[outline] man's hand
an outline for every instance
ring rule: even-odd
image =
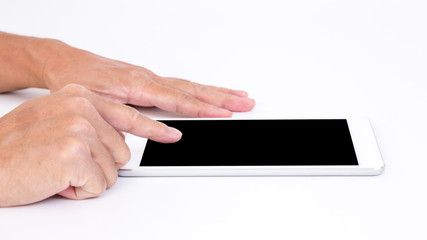
[[[147,69],[126,63],[105,58],[86,51],[74,48],[57,41],[52,41],[50,46],[54,51],[47,55],[42,77],[46,85],[51,91],[55,91],[70,83],[77,83],[91,90],[123,103],[141,106],[155,106],[167,111],[179,113],[194,117],[228,117],[232,115],[231,111],[241,112],[251,110],[255,103],[253,99],[248,98],[248,94],[243,91],[238,91],[217,87],[203,85],[181,79],[160,77]]]
[[[28,204],[47,198],[58,193],[63,196],[73,199],[82,199],[98,196],[117,181],[117,170],[130,159],[130,153],[123,136],[122,132],[127,132],[161,142],[174,142],[179,140],[181,136],[180,132],[161,123],[145,117],[133,108],[109,100],[94,93],[79,85],[71,84],[50,95],[33,99],[21,105],[0,119],[0,206],[10,206]]]

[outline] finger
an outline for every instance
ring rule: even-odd
[[[169,77],[162,77],[158,75],[147,69],[141,67],[135,66],[134,65],[135,68],[140,69],[141,72],[143,72],[147,75],[152,79],[164,83],[161,79],[168,80],[179,83],[179,82],[186,83],[192,83],[189,81],[184,79]],[[213,90],[228,94],[230,94],[241,97],[248,97],[248,93],[246,91],[227,89],[229,88],[217,87],[215,86],[203,85]]]
[[[228,94],[234,95],[240,97],[248,97],[248,93],[246,91],[229,89],[227,88],[220,87],[208,85],[202,85],[212,90]],[[168,77],[161,77],[164,79],[177,82],[188,82],[192,83],[190,81],[183,79]]]
[[[105,192],[107,187],[107,184],[102,174],[99,169],[97,173],[92,171],[87,173],[86,178],[86,182],[79,186],[73,186],[78,184],[72,182],[70,186],[66,189],[58,194],[68,198],[77,200],[84,199],[93,198],[98,196]]]
[[[108,150],[98,139],[93,138],[89,140],[89,143],[91,151],[92,159],[97,163],[99,167],[102,171],[107,185],[107,188],[109,188],[115,184],[117,180],[118,176],[117,168],[114,160],[112,156]]]
[[[216,106],[199,100],[189,94],[162,84],[153,81],[151,84],[142,86],[138,89],[137,87],[133,93],[131,104],[140,105],[140,98],[144,102],[148,102],[152,105],[167,111],[186,115],[194,117],[231,117],[232,113],[228,110]]]
[[[169,127],[163,123],[150,119],[142,114],[134,108],[110,101],[94,94],[91,94],[90,98],[102,118],[118,131],[128,132],[134,135],[150,139],[154,141],[169,143],[178,141],[181,137],[182,133],[176,129]]]
[[[170,128],[164,124],[146,117],[135,109],[125,105],[117,103],[102,97],[78,85],[69,85],[63,89],[71,94],[78,96],[82,96],[90,101],[103,119],[117,131],[128,132],[141,137],[148,138],[155,141],[162,142],[175,142],[179,140],[182,134],[177,130],[173,128]]]
[[[163,84],[167,85],[180,90],[189,94],[199,100],[216,106],[222,108],[232,111],[237,112],[242,112],[249,111],[253,108],[255,104],[254,100],[247,97],[247,93],[242,91],[237,91],[223,88],[208,86],[185,80],[173,78],[158,78],[157,80]]]
[[[95,129],[97,137],[111,155],[116,166],[119,168],[127,163],[130,159],[130,152],[129,148],[125,142],[125,138],[123,133],[114,129],[111,125],[107,123],[105,119],[100,115],[95,107],[93,107],[93,111],[88,111],[90,112],[85,113],[87,119],[91,122],[93,126],[96,126]]]
[[[70,142],[66,146],[66,152],[68,151],[75,154],[63,154],[74,159],[69,159],[68,163],[64,168],[65,175],[64,180],[64,188],[58,194],[71,199],[84,199],[98,196],[106,190],[107,184],[103,171],[97,163],[93,160],[92,156],[93,154],[91,148],[84,139],[79,138]]]
[[[106,189],[112,186],[116,183],[118,176],[116,165],[110,153],[98,139],[94,138],[91,138],[84,141],[86,142],[90,153],[86,154],[84,160],[79,160],[84,163],[84,165],[80,165],[78,170],[72,173],[76,175],[71,176],[70,185],[64,190],[59,193],[58,194],[71,199],[82,199],[94,197],[101,195]],[[80,181],[83,177],[84,181]],[[79,174],[85,174],[82,176]]]
[[[104,119],[110,124],[118,131],[121,131],[133,134],[134,135],[150,139],[154,141],[166,143],[170,143],[175,142],[180,140],[182,133],[178,130],[174,128],[169,127],[165,124],[151,119],[145,116],[138,111],[134,108],[124,105],[114,103],[109,106],[108,103],[102,101],[95,103],[97,104],[97,108]]]

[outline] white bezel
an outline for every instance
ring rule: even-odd
[[[126,135],[126,140],[131,152],[131,158],[128,164],[122,167],[119,171],[119,176],[275,176],[298,175],[380,175],[384,169],[384,164],[370,123],[368,119],[353,118],[346,119],[348,123],[359,165],[355,166],[282,166],[241,166],[191,167],[140,167],[139,165],[147,140],[130,134]],[[167,120],[190,120],[185,118],[179,118],[177,119],[164,119]],[[237,119],[227,119],[222,118],[214,120],[239,120]],[[193,119],[192,120],[207,120],[205,119]],[[315,118],[318,119],[327,119],[325,118]]]

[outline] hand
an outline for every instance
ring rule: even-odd
[[[133,108],[111,101],[92,92],[79,85],[69,85],[53,94],[33,99],[21,105],[0,119],[0,206],[8,206],[28,204],[47,198],[58,193],[63,196],[73,199],[82,199],[98,196],[117,181],[117,170],[130,159],[130,153],[123,136],[122,131],[161,142],[174,142],[179,140],[181,136],[180,132],[161,123],[145,117]]]
[[[155,106],[167,111],[178,113],[194,117],[230,117],[233,111],[239,112],[252,110],[256,102],[249,98],[246,92],[217,87],[203,85],[181,79],[161,77],[145,68],[118,61],[105,58],[92,53],[74,48],[57,41],[52,41],[50,47],[53,54],[49,54],[44,65],[43,77],[45,84],[51,91],[56,91],[69,83],[77,83],[93,91],[123,103],[141,106]]]

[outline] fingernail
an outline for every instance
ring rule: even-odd
[[[182,133],[178,130],[174,128],[170,127],[169,128],[169,132],[170,136],[174,137],[175,138],[180,139],[182,135]]]
[[[249,98],[248,99],[247,111],[248,111],[254,108],[256,103],[255,99]]]

